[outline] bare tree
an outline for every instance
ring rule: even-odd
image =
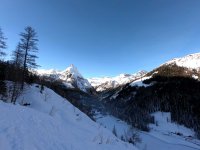
[[[39,58],[34,54],[38,52],[37,44],[38,40],[37,38],[37,34],[33,28],[29,26],[25,28],[25,32],[23,32],[19,35],[21,36],[20,47],[24,54],[23,67],[22,84],[21,89],[25,88],[24,87],[24,83],[26,74],[28,71],[28,69],[37,68],[38,66],[35,61],[36,58]]]

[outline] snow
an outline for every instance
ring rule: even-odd
[[[192,78],[196,79],[200,78],[196,75],[192,75]]]
[[[95,118],[97,121],[99,123],[107,128],[112,131],[114,127],[115,127],[117,134],[117,135],[119,138],[123,135],[124,135],[125,132],[130,131],[128,130],[132,127],[130,126],[125,122],[117,118],[112,116],[113,115],[106,115],[104,116],[100,114],[99,114],[95,116]]]
[[[141,142],[136,144],[137,149],[145,150],[174,150],[199,150],[200,148],[200,141],[194,138],[194,133],[192,130],[180,125],[170,122],[171,120],[170,113],[168,112],[157,112],[151,115],[153,115],[154,116],[158,126],[154,124],[150,124],[150,128],[151,128],[150,132],[146,132],[138,131]],[[125,122],[117,118],[110,115],[105,115],[97,114],[96,117],[97,121],[107,128],[112,131],[115,125],[116,132],[118,137],[122,136],[123,135],[128,133],[126,132],[131,130],[131,126],[129,125]],[[184,135],[180,136],[174,133],[180,133]]]
[[[118,150],[132,150],[136,149],[133,145],[123,142],[112,134],[111,132],[93,121],[83,113],[72,105],[65,99],[61,97],[55,93],[51,90],[45,87],[44,91],[40,94],[40,89],[33,85],[34,86],[27,87],[23,94],[18,98],[16,105],[8,103],[0,102],[0,145],[0,149],[7,150],[75,150],[111,150],[109,149]],[[30,103],[30,106],[21,106],[26,103]]]
[[[124,85],[133,81],[145,75],[146,73],[146,71],[140,71],[140,72],[133,74],[121,74],[118,76],[114,77],[110,77],[94,78],[89,78],[88,80],[93,87],[98,91],[103,91],[110,88],[115,88],[121,85]]]
[[[42,69],[40,70],[36,70],[37,74],[41,76],[48,77],[49,77],[54,80],[61,80],[66,87],[69,88],[78,88],[83,91],[86,92],[88,91],[86,90],[92,88],[91,84],[89,83],[87,79],[83,78],[83,77],[79,72],[77,68],[72,64],[73,65],[71,65],[63,71],[59,71],[54,69],[46,70]]]
[[[152,84],[144,84],[143,81],[151,78],[153,76],[149,76],[147,77],[143,77],[137,80],[134,81],[129,85],[133,87],[134,86],[142,86],[147,87],[151,85]]]
[[[192,130],[185,127],[181,125],[176,124],[171,122],[171,114],[168,112],[155,112],[157,113],[153,113],[152,116],[154,116],[155,120],[158,124],[159,125],[151,124],[150,126],[153,130],[161,132],[165,134],[172,133],[180,133],[184,135],[182,136],[194,136],[194,131],[192,131]]]
[[[177,66],[184,67],[188,68],[193,69],[199,70],[200,68],[200,53],[194,53],[196,54],[191,54],[181,58],[176,58],[171,60],[164,64],[176,64]]]

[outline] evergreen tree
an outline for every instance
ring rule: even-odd
[[[23,32],[20,34],[21,38],[20,45],[20,49],[23,51],[24,55],[23,66],[22,83],[21,89],[23,89],[24,85],[25,78],[28,73],[28,69],[37,68],[38,66],[35,61],[36,58],[39,58],[34,54],[38,52],[37,44],[38,40],[37,38],[37,34],[33,28],[29,26],[25,28],[25,32]]]

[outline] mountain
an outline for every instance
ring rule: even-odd
[[[167,76],[171,77],[176,76],[188,77],[196,79],[199,79],[200,77],[200,53],[194,53],[196,54],[191,54],[184,57],[179,58],[175,58],[163,64],[157,68],[148,73],[147,72],[147,76]]]
[[[191,77],[196,79],[200,78],[200,53],[194,53],[196,54],[191,54],[184,57],[179,58],[175,58],[163,64],[157,68],[153,70],[148,73],[145,71],[141,71],[135,74],[120,74],[119,76],[113,77],[92,78],[89,78],[88,80],[91,85],[95,88],[97,92],[101,92],[113,90],[132,82],[145,76],[152,76],[156,75],[169,76],[184,76]]]
[[[119,76],[113,77],[92,78],[86,79],[80,74],[78,70],[74,65],[70,65],[67,69],[63,71],[59,71],[54,69],[46,70],[37,70],[37,74],[42,77],[50,81],[61,81],[66,87],[70,89],[74,89],[76,88],[81,90],[82,91],[87,92],[93,90],[93,87],[97,92],[101,92],[107,90],[114,89],[121,86],[131,82],[143,76],[148,72],[144,71],[141,71],[137,73],[133,74],[120,74]]]
[[[96,78],[92,78],[88,79],[88,80],[92,86],[96,89],[97,92],[102,92],[102,91],[114,89],[120,86],[124,85],[128,83],[130,83],[137,79],[142,77],[143,76],[148,72],[145,71],[141,71],[135,74],[120,74],[119,76],[113,77],[108,77]]]
[[[167,65],[171,64],[175,64],[180,67],[184,67],[190,69],[194,69],[199,71],[200,67],[200,53],[193,53],[195,54],[191,54],[184,57],[179,58],[175,58],[165,63],[166,65],[169,64]]]
[[[178,123],[183,125],[194,130],[196,134],[196,137],[200,138],[200,113],[199,109],[200,105],[200,95],[199,91],[200,87],[200,81],[198,80],[200,76],[200,53],[191,54],[181,58],[176,58],[169,61],[163,64],[151,71],[141,78],[123,86],[116,90],[114,90],[101,94],[102,100],[109,108],[110,112],[117,117],[142,130],[150,131],[149,124],[154,122],[154,120],[151,116],[151,113],[154,113],[158,111],[166,112],[170,112],[172,117],[172,122]]]
[[[81,75],[76,67],[73,64],[68,67],[68,68],[63,71],[53,70],[55,69],[45,70],[37,70],[37,73],[38,75],[48,79],[51,81],[61,81],[67,88],[74,89],[79,89],[84,92],[87,92],[91,90],[92,88],[91,84],[89,83],[87,79],[86,79]]]

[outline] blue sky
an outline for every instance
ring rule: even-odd
[[[23,31],[25,26],[30,25],[37,31],[39,38],[39,43],[38,64],[42,66],[41,69],[49,69],[54,68],[62,70],[69,66],[70,64],[74,64],[85,77],[114,76],[123,73],[133,73],[141,70],[145,70],[149,71],[172,58],[182,56],[200,51],[200,0],[0,0],[0,25],[7,38],[8,49],[7,50],[8,54],[14,49],[19,39],[19,33]]]

